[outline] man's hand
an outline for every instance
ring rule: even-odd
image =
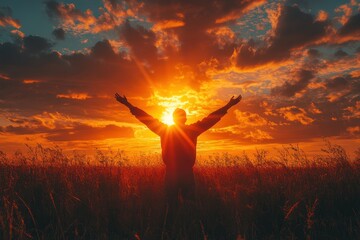
[[[234,98],[234,96],[231,98],[227,105],[230,107],[231,107],[237,104],[238,103],[239,103],[242,98],[242,97],[240,94],[238,97]]]
[[[128,101],[126,97],[125,98],[125,94],[123,97],[121,96],[117,93],[115,93],[115,99],[119,102],[123,104],[128,107],[132,106],[131,105]]]

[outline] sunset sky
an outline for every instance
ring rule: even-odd
[[[271,149],[287,144],[296,144],[310,152],[321,149],[324,144],[324,138],[341,145],[351,152],[360,146],[360,1],[302,0],[277,1],[249,0],[203,0],[171,1],[104,0],[52,1],[0,0],[0,151],[11,151],[24,148],[25,144],[51,146],[57,145],[67,150],[105,148],[121,149],[130,152],[139,151],[160,152],[159,138],[143,126],[132,116],[127,108],[115,101],[113,93],[117,92],[128,97],[129,101],[160,120],[166,120],[168,115],[178,106],[188,112],[188,124],[200,120],[208,114],[227,103],[231,96],[241,94],[244,100],[231,109],[225,117],[209,131],[200,136],[198,144],[199,151],[239,151],[258,148]]]

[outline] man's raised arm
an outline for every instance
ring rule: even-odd
[[[203,119],[202,120],[195,123],[193,125],[198,133],[199,134],[200,134],[207,130],[216,124],[227,112],[230,108],[238,103],[239,103],[242,98],[242,97],[240,94],[238,97],[234,98],[234,95],[227,104],[219,109],[213,112]]]
[[[125,96],[121,96],[117,93],[115,93],[115,98],[116,100],[124,105],[129,108],[130,112],[140,121],[146,125],[149,129],[158,135],[162,135],[161,134],[166,127],[166,125],[162,123],[141,109],[134,106],[129,102]]]

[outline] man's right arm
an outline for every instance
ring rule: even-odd
[[[157,119],[153,117],[141,109],[134,106],[129,102],[125,96],[121,97],[117,92],[115,95],[116,100],[129,108],[130,112],[141,122],[145,124],[149,129],[158,135],[161,135],[164,130],[166,127],[166,125],[162,123]]]

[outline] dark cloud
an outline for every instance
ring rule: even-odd
[[[311,48],[312,49],[308,49],[307,52],[308,56],[312,57],[313,58],[319,57],[321,54],[319,50]]]
[[[329,25],[329,23],[324,21],[319,21],[315,20],[311,14],[302,12],[297,6],[290,7],[288,6],[284,6],[279,17],[277,26],[275,30],[275,35],[271,46],[274,50],[287,49],[291,49],[295,47],[303,46],[305,44],[310,43],[323,37],[326,33],[326,29]]]
[[[136,21],[124,21],[119,25],[111,27],[119,31],[120,39],[124,41],[130,53],[128,56],[132,57],[142,69],[141,71],[157,84],[161,84],[168,79],[174,79],[179,72],[183,72],[176,65],[184,66],[192,77],[186,83],[193,87],[198,87],[203,80],[208,80],[205,68],[198,65],[211,59],[217,59],[218,67],[229,65],[229,59],[235,47],[234,43],[224,42],[219,49],[216,33],[212,35],[207,32],[227,22],[226,18],[234,15],[239,16],[263,1],[232,1],[222,2],[214,1],[209,5],[202,1],[197,2],[175,3],[165,1],[160,3],[151,1],[145,3],[134,1],[126,3],[134,13],[140,12],[149,17],[156,27],[175,19],[183,24],[179,27],[162,29],[158,32],[152,28],[146,27]],[[81,11],[73,4],[66,4],[48,0],[45,4],[49,16],[55,20],[60,21],[60,25],[72,31],[85,31],[96,32],[102,29],[109,29],[103,23],[100,17],[94,17],[90,11]],[[100,14],[108,19],[116,18],[123,9],[123,1],[105,1],[105,8]],[[114,55],[105,43],[100,43],[91,51],[95,54],[96,48],[102,47],[108,49],[106,58]],[[173,43],[174,39],[178,39],[178,43]],[[224,23],[217,23],[219,19]],[[97,53],[95,57],[101,57]],[[232,21],[237,18],[231,17]],[[157,15],[161,12],[162,16]]]
[[[0,43],[0,69],[2,65],[3,67],[3,69],[6,65],[10,65],[18,63],[20,60],[21,54],[21,50],[19,45],[7,42],[4,43]],[[2,70],[6,70],[8,69],[4,69]]]
[[[303,8],[309,9],[309,0],[286,0],[285,3],[286,5],[291,6],[295,5],[300,7]]]
[[[0,27],[5,27],[10,26],[16,28],[20,28],[21,26],[21,24],[19,20],[12,17],[12,9],[9,7],[0,7]]]
[[[359,36],[360,34],[360,13],[357,13],[349,18],[349,19],[339,30],[339,35],[344,36],[352,35]]]
[[[59,10],[60,4],[56,1],[45,1],[46,11],[49,17],[55,17],[61,15],[61,12]]]
[[[25,51],[26,51],[32,54],[36,54],[44,52],[49,51],[53,44],[48,41],[47,39],[37,36],[34,36],[31,35],[24,37],[24,39],[23,39]]]
[[[70,129],[62,129],[55,131],[49,133],[46,138],[51,141],[65,141],[88,140],[100,140],[112,138],[130,138],[134,137],[134,133],[132,128],[126,127],[120,127],[113,125],[107,125],[103,127],[96,127],[80,124]]]
[[[348,86],[350,82],[349,81],[349,76],[345,77],[341,76],[343,77],[336,77],[327,81],[326,83],[326,87],[333,90],[340,90]]]
[[[215,31],[227,23],[233,22],[251,9],[263,3],[265,1],[234,1],[236,0],[220,1],[213,0],[209,1],[200,0],[190,1],[165,1],[135,1],[139,12],[149,18],[156,26],[160,26],[170,22],[176,22],[178,27],[169,27],[160,29],[164,33],[176,36],[179,42],[178,48],[176,54],[173,49],[168,47],[165,55],[174,61],[179,61],[193,67],[196,73],[196,65],[213,58],[218,59],[221,64],[225,63],[234,51],[235,45],[232,39],[222,43],[221,47],[218,46],[218,37]],[[154,46],[154,32],[150,30],[126,22],[122,30],[124,37],[139,58],[142,54],[146,60],[155,58],[157,52]],[[107,1],[111,9],[117,9],[122,7],[119,1]],[[215,34],[208,34],[212,32]]]
[[[334,53],[334,56],[337,58],[342,58],[348,56],[349,54],[341,49],[340,49]]]
[[[130,138],[134,137],[134,132],[132,128],[128,127],[121,127],[114,125],[109,125],[98,127],[80,123],[76,123],[66,127],[67,128],[56,127],[58,128],[49,128],[41,125],[41,123],[37,122],[39,125],[35,126],[23,125],[9,125],[5,127],[0,127],[0,132],[6,133],[10,133],[19,135],[32,134],[46,134],[46,139],[53,141],[64,141],[87,140],[100,140],[112,138]]]
[[[322,38],[326,35],[327,28],[330,24],[326,21],[317,21],[311,14],[303,12],[296,6],[283,6],[279,17],[277,25],[274,31],[274,35],[270,40],[270,46],[256,49],[248,44],[240,46],[238,52],[237,63],[239,67],[246,67],[264,64],[270,62],[277,62],[290,58],[291,50],[297,48],[313,43]]]
[[[45,127],[40,127],[34,128],[27,126],[19,126],[9,125],[5,127],[0,127],[0,131],[6,133],[11,133],[19,135],[32,134],[41,133],[45,133],[51,130]]]
[[[109,41],[105,39],[105,40],[97,42],[91,49],[91,53],[95,58],[104,59],[114,59],[118,56],[117,55],[114,51]]]
[[[295,81],[289,82],[287,81],[281,86],[271,89],[271,93],[274,95],[278,95],[287,97],[291,97],[295,95],[297,93],[306,88],[312,78],[314,78],[314,74],[313,71],[302,69],[297,74],[297,78]]]
[[[246,112],[255,113],[263,117],[268,121],[276,123],[272,128],[260,126],[257,128],[268,133],[273,139],[262,140],[263,143],[286,143],[304,141],[311,139],[328,137],[353,138],[359,135],[351,135],[347,130],[349,126],[359,126],[358,116],[360,96],[360,79],[358,76],[344,75],[340,75],[330,79],[322,79],[318,75],[316,80],[324,83],[324,87],[312,88],[307,88],[299,97],[293,98],[284,98],[280,101],[272,95],[264,96],[249,96],[240,107],[239,111]],[[308,124],[301,123],[301,120],[307,120],[308,117]],[[338,98],[332,99],[327,96],[333,95]],[[236,136],[230,136],[232,140]],[[241,130],[238,136],[242,135]],[[302,75],[312,75],[308,73]],[[315,107],[318,111],[313,111]],[[245,122],[241,122],[241,127],[244,123]]]
[[[89,53],[76,53],[64,55],[50,49],[48,41],[38,37],[29,36],[24,39],[24,47],[14,43],[0,43],[0,74],[7,76],[8,80],[0,79],[0,108],[10,112],[22,111],[24,115],[29,116],[47,111],[60,112],[73,116],[82,117],[85,110],[95,118],[105,118],[104,114],[111,115],[110,111],[104,111],[104,106],[108,106],[113,97],[114,91],[120,91],[125,94],[130,95],[134,94],[146,97],[150,94],[150,84],[146,77],[154,78],[150,72],[145,76],[136,63],[113,51],[109,41],[103,40],[94,45]],[[87,94],[90,98],[80,99],[75,97],[80,94]],[[70,96],[67,98],[57,98],[58,95]],[[110,100],[103,96],[110,96]]]
[[[124,25],[121,30],[121,34],[129,45],[133,54],[134,54],[136,58],[142,59],[150,63],[156,61],[157,57],[157,49],[155,46],[155,42],[156,40],[154,32],[143,27],[138,25],[133,27],[128,20]]]
[[[173,20],[183,19],[187,25],[209,26],[219,22],[226,22],[234,20],[246,12],[264,2],[263,0],[252,1],[242,0],[239,1],[235,0],[219,1],[213,0],[208,1],[204,0],[184,1],[185,0],[169,1],[165,0],[155,1],[148,0],[144,1],[135,1],[139,4],[144,3],[142,8],[140,8],[140,12],[150,17],[152,21]],[[111,1],[114,3],[120,4],[119,1]]]
[[[86,19],[89,15],[83,13],[78,9],[76,9],[74,4],[66,4],[60,3],[56,1],[45,1],[44,4],[45,2],[46,11],[49,17],[55,18],[60,17],[67,17],[67,16],[71,17],[75,19],[79,19],[83,18]]]
[[[65,33],[64,29],[60,28],[55,28],[57,29],[54,29],[52,33],[53,35],[58,40],[65,40]]]

